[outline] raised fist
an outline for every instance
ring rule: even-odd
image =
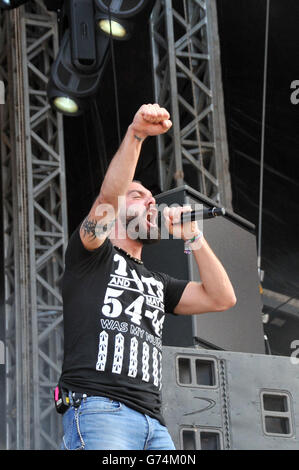
[[[162,134],[167,132],[171,128],[172,124],[169,113],[166,109],[161,107],[157,104],[146,104],[142,105],[135,115],[131,126],[136,136],[142,139],[146,138],[148,136],[154,136]]]

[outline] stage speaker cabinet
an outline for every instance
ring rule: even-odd
[[[165,346],[163,352],[162,413],[177,450],[297,450],[299,446],[299,369],[297,364],[287,357],[193,348],[176,348]]]
[[[224,216],[219,216],[201,221],[203,233],[210,246],[225,268],[234,287],[237,299],[236,305],[227,311],[217,312],[209,312],[198,315],[166,315],[163,336],[163,345],[168,346],[192,347],[197,345],[206,348],[218,349],[232,351],[258,353],[265,353],[265,347],[262,317],[262,306],[257,265],[257,254],[255,230],[255,226],[246,220],[225,208],[226,212]],[[200,281],[199,273],[193,255],[185,255],[184,250],[184,241],[168,237],[161,239],[160,243],[144,247],[143,254],[144,263],[149,269],[164,272],[178,279],[186,279],[192,281]],[[156,195],[157,206],[178,204],[183,205],[189,204],[193,207],[200,204],[205,208],[220,207],[218,204],[188,186],[181,187]]]

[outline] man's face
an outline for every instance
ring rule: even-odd
[[[146,189],[143,185],[137,182],[132,182],[129,187],[126,197],[126,203],[125,214],[121,210],[121,220],[125,222],[128,236],[133,239],[137,240],[144,244],[150,244],[158,242],[160,238],[160,232],[157,223],[157,217],[158,213],[155,204],[156,204],[155,200],[150,191]]]

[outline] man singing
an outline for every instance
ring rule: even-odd
[[[165,208],[164,213],[167,230],[177,238],[182,238],[188,246],[197,263],[201,282],[174,279],[167,274],[149,271],[142,262],[142,248],[144,244],[158,241],[157,211],[152,193],[133,178],[143,142],[149,136],[155,136],[167,132],[172,125],[168,111],[156,104],[146,104],[139,109],[127,131],[120,147],[111,161],[99,193],[88,215],[71,237],[66,251],[62,293],[64,305],[64,361],[59,386],[69,395],[70,405],[63,417],[64,435],[62,449],[111,450],[167,450],[175,448],[161,414],[162,358],[161,336],[165,314],[198,314],[229,309],[236,303],[234,291],[224,268],[209,246],[196,222],[179,223],[182,211],[191,211],[190,207]]]

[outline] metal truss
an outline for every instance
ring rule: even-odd
[[[59,284],[64,266],[64,256],[67,240],[67,222],[63,130],[62,118],[50,109],[47,98],[46,89],[50,66],[58,50],[57,16],[49,12],[41,0],[35,0],[2,15],[1,20],[1,33],[0,70],[6,86],[6,104],[1,106],[1,150],[5,275],[6,363],[7,449],[44,449],[57,448],[61,425],[53,404],[53,390],[60,374],[63,355],[62,302]]]
[[[170,110],[173,123],[172,132],[159,137],[157,147],[161,190],[165,191],[173,187],[188,184],[205,195],[231,209],[231,187],[223,99],[216,5],[216,0],[157,0],[150,20],[151,30],[152,56],[155,97],[156,102]]]

